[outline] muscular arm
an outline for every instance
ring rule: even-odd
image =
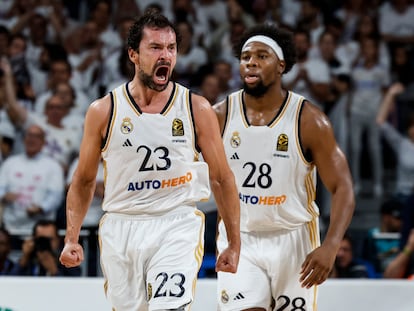
[[[306,260],[304,264],[304,274],[302,279],[308,275],[312,269],[318,269],[319,279],[317,279],[313,272],[308,283],[305,280],[304,286],[319,284],[323,282],[332,268],[339,245],[351,221],[355,206],[355,203],[351,176],[346,158],[336,143],[331,125],[326,115],[309,103],[305,103],[302,113],[301,120],[301,140],[305,151],[310,152],[312,156],[313,162],[316,166],[320,177],[324,185],[332,195],[330,223],[324,240],[320,248],[311,253]],[[314,279],[310,279],[313,275]]]
[[[92,103],[87,112],[84,125],[84,132],[80,150],[78,165],[74,173],[71,184],[68,191],[66,202],[67,225],[66,228],[65,245],[60,256],[60,262],[66,267],[74,267],[80,265],[84,258],[82,248],[78,241],[81,227],[84,218],[92,200],[95,190],[96,177],[101,155],[101,143],[106,131],[109,118],[111,101],[108,95]]]
[[[95,189],[96,176],[100,160],[101,152],[101,144],[105,133],[109,118],[110,108],[110,97],[107,96],[92,103],[86,114],[83,139],[81,145],[78,165],[74,174],[71,185],[69,188],[67,196],[67,224],[65,242],[77,243],[82,223],[93,197]]]
[[[229,248],[237,251],[237,263],[238,261],[238,254],[240,250],[240,210],[238,194],[234,176],[228,164],[220,134],[219,125],[213,110],[207,100],[199,96],[194,95],[193,100],[193,109],[197,133],[198,143],[202,151],[203,157],[209,166],[210,183],[218,208],[219,213],[224,222],[228,236]]]

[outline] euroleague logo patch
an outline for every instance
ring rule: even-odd
[[[286,152],[288,151],[288,147],[289,139],[287,134],[283,134],[283,133],[278,136],[276,148],[277,151],[282,151]]]
[[[175,136],[184,136],[184,128],[183,121],[181,119],[175,118],[172,123],[172,135]]]

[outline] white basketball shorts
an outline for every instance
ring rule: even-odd
[[[175,309],[184,306],[188,309],[194,298],[197,274],[201,264],[204,250],[204,214],[193,208],[194,212],[164,216],[155,218],[145,219],[133,215],[107,214],[103,216],[99,230],[101,257],[101,265],[105,280],[105,291],[115,311],[140,311],[170,309]]]
[[[309,223],[293,230],[287,230],[268,232],[241,232],[241,252],[237,274],[219,272],[217,292],[219,311],[238,311],[250,308],[257,307],[267,310],[290,311],[316,311],[317,288],[313,287],[309,289],[302,288],[299,281],[301,268],[307,254],[320,244],[319,234],[315,234],[312,242],[310,232],[318,232],[317,224],[311,229]],[[228,245],[224,228],[221,222],[217,245],[219,253]]]

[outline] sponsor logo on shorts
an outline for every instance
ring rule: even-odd
[[[229,297],[226,291],[224,290],[222,290],[221,295],[221,299],[222,303],[227,303],[229,301]]]

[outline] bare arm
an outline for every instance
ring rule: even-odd
[[[386,120],[395,103],[395,96],[403,92],[405,88],[404,88],[403,84],[399,83],[394,83],[388,90],[383,98],[382,102],[377,115],[377,119],[376,120],[378,125],[379,125],[383,124]]]
[[[83,139],[81,145],[78,165],[74,174],[73,179],[68,191],[67,200],[67,229],[65,242],[70,242],[77,243],[80,230],[83,220],[91,202],[95,191],[96,176],[100,161],[101,151],[101,145],[104,133],[108,122],[109,114],[110,98],[106,97],[92,103],[86,115],[84,129]]]
[[[240,250],[240,207],[238,194],[234,176],[228,164],[224,149],[216,116],[208,101],[202,97],[195,95],[193,97],[193,108],[197,134],[198,143],[202,151],[203,157],[209,166],[210,183],[218,208],[219,213],[224,222],[228,236],[229,248],[236,252],[237,256],[236,267]]]
[[[301,139],[304,149],[310,152],[319,174],[324,185],[332,195],[330,223],[327,232],[326,236],[320,248],[311,253],[305,261],[303,268],[302,280],[308,277],[303,286],[310,286],[321,283],[327,278],[329,273],[332,268],[339,245],[351,221],[355,206],[355,202],[352,184],[352,180],[347,161],[343,153],[337,144],[328,117],[317,108],[306,102],[302,112],[301,127]],[[312,269],[316,269],[315,273],[310,274]]]
[[[403,278],[407,271],[408,266],[410,262],[410,258],[414,251],[414,228],[410,234],[409,238],[406,245],[402,251],[389,263],[384,272],[383,277],[386,278]]]
[[[14,83],[14,76],[11,67],[9,63],[5,58],[0,61],[0,67],[4,73],[4,87],[6,103],[5,108],[10,119],[15,126],[23,126],[27,119],[27,110],[22,106],[18,102],[16,96],[16,91]]]
[[[87,112],[84,125],[84,133],[81,145],[78,164],[68,191],[66,202],[67,223],[65,241],[65,246],[61,254],[60,259],[61,263],[67,267],[71,267],[79,265],[83,259],[83,251],[78,242],[81,226],[91,202],[95,191],[96,176],[101,156],[101,143],[106,131],[109,118],[110,108],[110,97],[107,96],[92,103]]]

